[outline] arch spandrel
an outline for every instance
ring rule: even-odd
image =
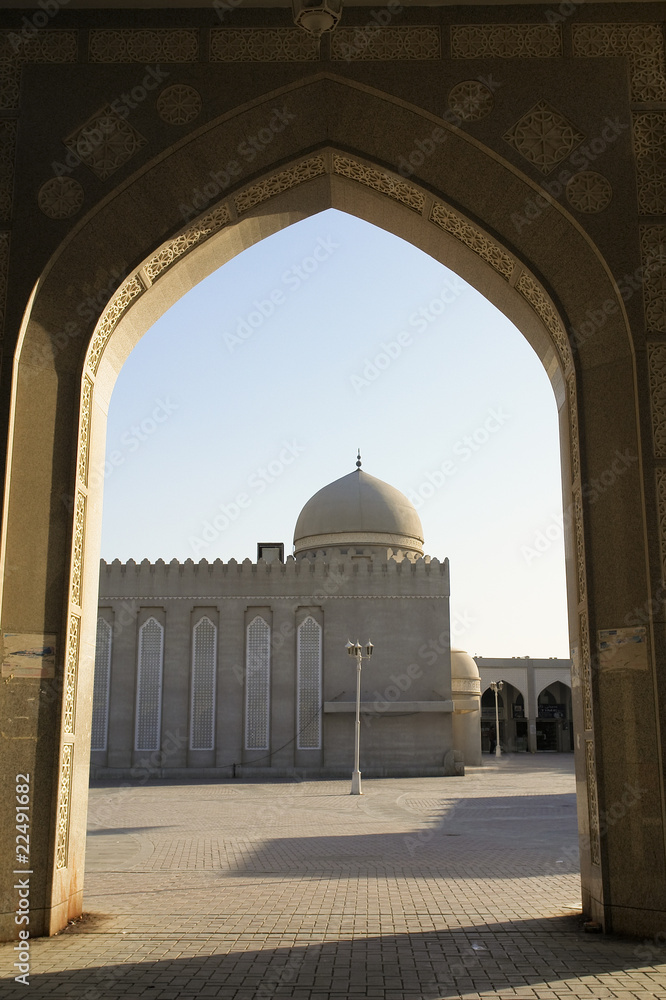
[[[20,396],[30,350],[48,337],[55,348],[42,365],[46,377],[58,373],[59,392],[45,404],[46,425],[73,427],[79,407],[79,438],[63,436],[62,447],[50,455],[49,488],[54,481],[71,502],[53,514],[45,497],[31,498],[37,525],[61,535],[56,554],[38,530],[31,560],[51,573],[37,575],[31,615],[48,587],[63,601],[60,656],[79,674],[92,677],[102,491],[89,482],[87,469],[103,461],[106,409],[117,373],[135,343],[161,313],[221,263],[284,226],[329,207],[341,208],[401,236],[449,266],[481,291],[516,323],[543,360],[561,411],[564,504],[574,513],[566,526],[572,632],[576,653],[581,733],[585,733],[582,779],[589,789],[589,825],[581,828],[596,848],[585,876],[593,898],[600,905],[597,785],[592,711],[595,693],[590,654],[597,622],[587,609],[591,597],[605,596],[606,572],[626,555],[631,586],[625,594],[612,593],[604,606],[613,620],[644,591],[644,569],[636,571],[634,539],[620,539],[612,554],[599,541],[609,512],[601,505],[586,508],[582,488],[590,466],[603,461],[602,441],[617,447],[637,446],[632,349],[622,302],[601,253],[567,212],[547,199],[538,226],[517,230],[509,219],[539,188],[494,152],[449,125],[446,156],[427,159],[416,175],[406,178],[386,164],[398,163],[401,145],[442,119],[365,87],[321,77],[279,92],[301,125],[278,136],[240,183],[214,195],[185,221],[182,207],[219,164],[219,149],[236,148],[239,138],[255,127],[274,95],[193,133],[121,185],[72,230],[40,280],[18,361],[19,402],[14,425],[25,444],[18,456],[7,531],[7,546],[18,545],[12,511],[29,507],[22,467],[44,467],[44,443],[28,435],[35,386]],[[73,770],[71,741],[64,742],[59,761],[58,826],[53,851],[62,860],[72,837],[76,856],[82,831],[67,812],[87,786],[86,743],[79,736],[81,765]],[[88,289],[114,273],[121,275],[103,310],[89,321],[83,334],[58,345],[56,338]],[[618,303],[604,328],[604,338],[585,337],[572,355],[566,331],[583,323],[591,295]],[[55,929],[80,897],[80,874],[61,865],[54,876],[55,896],[64,901],[48,926]],[[15,587],[4,596],[5,626],[27,631],[32,628]],[[594,419],[595,406],[607,405],[614,392],[633,413],[609,429]],[[591,588],[585,566],[590,550],[600,570]],[[632,522],[640,532],[642,512],[631,492]],[[501,189],[504,218],[488,193]],[[633,489],[638,470],[625,481]],[[71,561],[61,559],[69,544]]]

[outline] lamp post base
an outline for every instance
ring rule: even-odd
[[[502,754],[499,743],[498,743],[495,749],[495,756],[499,758]]]
[[[355,795],[359,795],[363,794],[361,787],[361,772],[357,770],[352,772],[351,789],[350,794]]]

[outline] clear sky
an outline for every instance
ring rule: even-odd
[[[423,524],[427,554],[451,560],[453,645],[483,656],[568,656],[558,432],[555,400],[542,364],[517,329],[473,288],[424,253],[392,235],[332,209],[271,236],[221,267],[172,307],[145,335],[126,363],[115,386],[109,413],[105,474],[102,555],[105,559],[256,559],[257,541],[282,541],[291,553],[294,524],[303,504],[321,487],[353,470],[359,445],[365,471],[397,487],[415,503]]]

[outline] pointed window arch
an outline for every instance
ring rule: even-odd
[[[193,629],[191,689],[190,733],[190,750],[214,750],[217,641],[217,628],[209,618],[204,616],[196,624]]]
[[[137,679],[135,744],[135,750],[157,750],[160,746],[161,712],[164,641],[164,628],[154,617],[150,617],[140,628]]]
[[[245,695],[245,750],[269,750],[270,686],[270,627],[261,616],[256,616],[247,627]]]
[[[112,627],[101,615],[97,621],[95,660],[91,741],[91,750],[103,751],[107,750],[109,698],[112,646]]]
[[[298,627],[297,658],[297,749],[321,749],[322,669],[322,632],[321,627],[312,616],[308,616]]]

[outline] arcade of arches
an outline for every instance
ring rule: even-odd
[[[3,938],[15,936],[16,868],[30,863],[31,933],[53,934],[81,910],[102,497],[87,468],[103,458],[106,410],[116,375],[137,340],[176,299],[242,249],[308,215],[334,206],[393,232],[457,271],[511,319],[538,353],[550,378],[559,408],[572,658],[572,702],[584,911],[608,930],[648,935],[666,922],[666,810],[662,748],[666,722],[663,566],[666,555],[666,193],[663,150],[666,133],[666,87],[662,3],[558,4],[391,6],[380,28],[365,6],[348,5],[341,25],[320,47],[292,23],[289,7],[230,6],[223,21],[212,5],[192,0],[182,8],[131,10],[72,0],[45,24],[26,1],[0,13],[0,306],[4,332],[0,399],[5,483],[2,528],[1,814],[4,845],[15,843],[15,784],[30,786],[30,853],[5,851],[0,881]],[[632,788],[632,808],[612,810]]]

